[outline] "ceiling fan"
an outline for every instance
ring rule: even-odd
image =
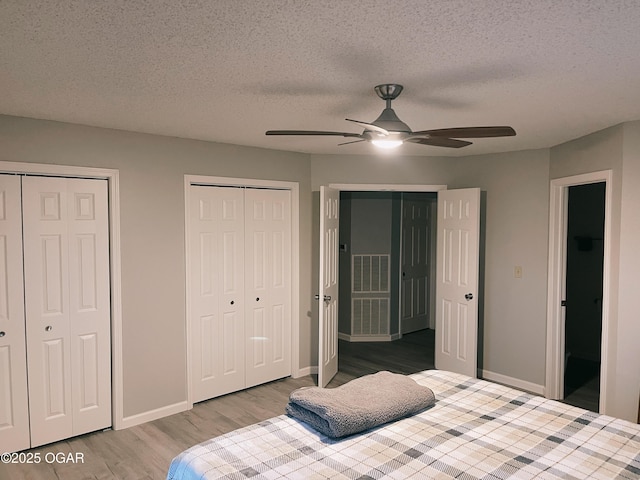
[[[426,145],[453,148],[460,148],[473,143],[459,138],[479,138],[512,136],[516,135],[515,129],[508,126],[491,126],[450,128],[416,131],[412,131],[407,124],[401,121],[391,107],[391,102],[400,95],[403,89],[403,85],[395,84],[381,84],[374,88],[377,95],[386,102],[386,107],[375,121],[371,123],[350,119],[345,119],[365,128],[361,134],[345,132],[324,131],[290,130],[270,130],[265,132],[266,135],[300,135],[323,136],[339,136],[357,139],[352,141],[341,143],[340,145],[369,141],[378,147],[387,148],[395,148],[406,142],[416,143]]]

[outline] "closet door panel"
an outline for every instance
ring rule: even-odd
[[[32,447],[72,436],[73,432],[71,401],[71,376],[70,317],[68,286],[69,286],[66,178],[24,177],[23,182],[23,213],[26,330],[28,356],[29,388],[29,398]]]
[[[193,401],[197,402],[244,388],[244,319],[243,315],[244,295],[244,235],[243,231],[244,213],[243,193],[241,189],[204,186],[191,186],[189,217],[190,259],[190,297],[192,391]]]
[[[290,282],[291,274],[290,251],[291,247],[290,192],[286,190],[246,189],[245,193],[246,211],[245,226],[246,246],[246,298],[248,326],[247,341],[247,387],[290,375],[291,316],[290,299]]]
[[[12,175],[0,175],[0,452],[12,452],[29,448],[30,444],[26,362],[23,273],[23,263],[20,177]]]
[[[23,182],[23,217],[25,260],[25,296],[32,447],[111,426],[110,304],[108,211],[107,182],[103,180],[37,177],[24,177]]]
[[[69,278],[70,341],[72,365],[72,386],[73,436],[105,428],[111,425],[111,388],[110,335],[111,327],[109,257],[108,202],[107,182],[102,180],[67,179],[68,210]]]

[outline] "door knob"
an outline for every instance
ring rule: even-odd
[[[331,296],[327,295],[324,295],[324,301],[331,301]]]
[[[467,300],[471,300],[473,299],[473,295],[472,293],[469,293],[465,294],[465,299]]]
[[[0,331],[0,337],[4,337],[5,336],[5,332],[4,331]]]

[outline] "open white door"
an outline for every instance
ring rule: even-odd
[[[437,246],[436,327],[435,364],[436,368],[456,372],[473,377],[477,375],[478,287],[480,196],[480,188],[438,191]]]
[[[320,186],[320,230],[319,253],[319,339],[318,362],[318,383],[319,387],[325,387],[335,375],[338,369],[337,325],[338,319],[338,244],[339,222],[339,190]]]

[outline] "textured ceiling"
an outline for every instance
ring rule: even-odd
[[[374,150],[369,143],[340,146],[342,137],[266,137],[267,129],[302,129],[362,132],[344,118],[373,121],[385,106],[372,89],[378,83],[402,83],[406,89],[392,105],[399,117],[414,130],[480,125],[512,125],[518,133],[516,137],[474,140],[474,144],[459,150],[415,145],[400,146],[403,155],[465,155],[548,147],[621,122],[640,119],[640,0],[417,0],[413,1],[325,0],[200,0],[87,0],[69,1],[1,0],[0,5],[0,113],[196,139],[313,153],[365,154]]]

